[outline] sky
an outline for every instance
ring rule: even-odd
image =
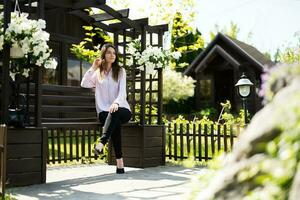
[[[295,33],[300,34],[300,0],[197,0],[197,11],[198,9],[196,25],[203,34],[205,38],[207,38],[210,30],[214,28],[215,24],[217,24],[221,27],[225,26],[229,27],[231,21],[232,22],[236,23],[240,29],[240,32],[237,38],[250,43],[263,52],[270,52],[274,53],[278,47],[289,45],[295,45],[297,40],[296,41]],[[250,31],[252,33],[252,37],[248,40],[248,35]]]
[[[252,45],[263,52],[268,52],[272,55],[276,52],[277,48],[282,48],[289,45],[295,45],[297,40],[296,41],[295,33],[300,34],[300,0],[195,0],[196,4],[195,8],[196,12],[195,24],[196,26],[204,36],[205,41],[210,41],[209,32],[215,29],[215,25],[218,25],[220,28],[225,27],[229,27],[231,22],[236,23],[240,30],[237,38]],[[147,7],[149,7],[150,1],[148,0],[140,0],[138,1],[130,2],[130,18],[136,18],[135,14],[142,8],[144,11],[140,17],[147,17]],[[249,32],[252,35],[249,39]]]

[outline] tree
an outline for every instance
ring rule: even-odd
[[[289,63],[300,62],[300,35],[299,33],[297,34],[296,32],[295,37],[297,37],[298,42],[297,43],[295,46],[287,46],[283,48],[283,50],[278,49],[274,56],[275,63],[276,62],[285,63]]]
[[[215,29],[214,31],[210,31],[210,36],[211,40],[213,40],[218,32],[220,32],[232,38],[237,39],[238,39],[240,31],[240,28],[238,28],[237,24],[233,22],[230,22],[230,26],[229,27],[225,27],[221,28],[217,25],[215,25]],[[250,43],[252,36],[252,32],[249,32],[246,41],[248,43]]]
[[[171,40],[171,51],[174,52],[178,51],[181,53],[181,57],[177,60],[172,63],[172,68],[176,70],[181,72],[185,70],[186,68],[204,48],[204,41],[202,36],[198,29],[195,30],[194,31],[192,27],[188,25],[188,22],[184,20],[182,15],[180,12],[176,12],[173,20]]]

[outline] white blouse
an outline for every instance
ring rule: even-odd
[[[126,91],[126,73],[124,68],[121,68],[119,74],[117,83],[113,78],[112,75],[112,70],[105,76],[103,80],[98,79],[96,71],[91,68],[85,73],[81,82],[81,87],[88,88],[95,88],[95,93],[96,107],[97,113],[99,113],[103,111],[109,111],[110,106],[114,103],[118,103],[119,107],[123,107],[129,109],[130,111],[130,107],[126,99],[127,96]]]

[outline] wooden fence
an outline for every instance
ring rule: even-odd
[[[79,161],[84,158],[92,158],[96,159],[93,153],[92,154],[93,145],[97,139],[101,134],[101,129],[100,131],[101,126],[92,124],[93,125],[83,124],[85,125],[80,124],[81,127],[76,126],[76,124],[71,123],[69,124],[65,124],[61,127],[56,125],[47,129],[48,137],[48,156],[47,163],[58,163],[72,161]]]
[[[191,124],[182,124],[170,123],[165,127],[166,139],[165,147],[166,151],[166,158],[177,160],[179,159],[183,160],[188,158],[188,156],[192,156],[197,160],[201,161],[204,160],[206,161],[212,158],[216,154],[221,151],[230,151],[238,134],[240,133],[241,127],[234,125],[229,126],[225,125],[219,125],[213,124],[209,125]],[[74,124],[70,123],[68,127],[65,123],[63,127],[50,127],[47,129],[48,135],[48,163],[58,163],[72,161],[79,161],[83,158],[90,159],[95,159],[94,155],[92,152],[93,145],[97,138],[101,137],[101,131],[99,127],[95,125],[91,126],[87,124],[84,126],[78,127]]]
[[[214,155],[221,151],[225,151],[226,152],[231,150],[233,146],[235,139],[240,132],[240,127],[236,125],[232,125],[230,126],[226,125],[214,124],[188,124],[190,123],[185,124],[169,123],[166,129],[166,156],[167,158],[176,160],[180,159],[182,160],[188,158],[189,156],[193,156],[195,160],[199,160],[199,161],[212,159]]]

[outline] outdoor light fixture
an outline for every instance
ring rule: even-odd
[[[235,85],[235,87],[238,87],[238,92],[241,98],[242,98],[244,111],[244,120],[245,124],[247,123],[246,119],[247,117],[246,100],[246,98],[250,96],[251,90],[251,86],[253,86],[253,83],[249,80],[245,74],[244,72],[241,76],[241,77]]]

